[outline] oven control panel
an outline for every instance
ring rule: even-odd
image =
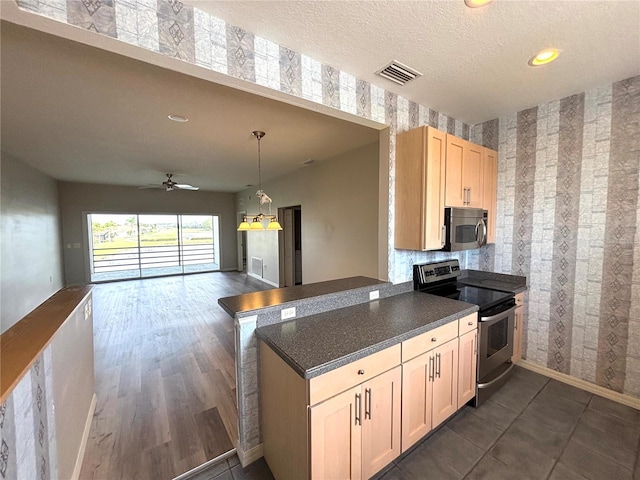
[[[414,284],[416,283],[424,285],[438,281],[450,279],[454,279],[460,275],[459,261],[455,259],[441,262],[418,265],[414,265]]]

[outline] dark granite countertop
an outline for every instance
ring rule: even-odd
[[[520,276],[473,270],[465,270],[460,277],[457,278],[458,282],[467,285],[514,293],[516,294],[525,291],[527,288],[526,277]]]
[[[308,379],[322,374],[442,325],[461,318],[478,310],[476,305],[424,293],[413,291],[378,300],[285,322],[257,328],[256,335],[270,347],[303,378]]]
[[[388,282],[372,278],[361,276],[356,276],[343,279],[333,280],[291,287],[279,288],[227,297],[218,299],[218,304],[232,317],[241,312],[248,312],[259,309],[315,297],[378,284],[384,284]]]

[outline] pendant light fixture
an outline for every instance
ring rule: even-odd
[[[272,199],[262,190],[261,183],[261,158],[260,141],[266,134],[262,131],[253,131],[252,133],[256,138],[258,142],[258,159],[259,181],[259,189],[256,193],[259,203],[259,214],[245,214],[242,221],[238,227],[237,231],[263,231],[267,230],[276,231],[283,230],[277,219],[277,216],[271,214],[271,207]],[[266,203],[268,204],[269,212],[268,214],[262,214],[262,206]],[[268,226],[265,228],[263,224],[263,220],[269,220]]]

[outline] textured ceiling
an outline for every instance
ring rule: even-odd
[[[377,130],[165,69],[72,41],[4,22],[1,31],[2,150],[26,161],[34,167],[59,180],[137,186],[163,182],[166,173],[174,173],[174,181],[196,185],[207,190],[232,192],[244,190],[247,184],[258,184],[257,142],[250,132],[263,129],[267,134],[261,142],[263,180],[275,178],[302,167],[301,162],[310,158],[321,161],[352,149],[378,141],[379,134]],[[168,113],[189,116],[189,123],[180,124],[167,120]]]
[[[379,1],[242,1],[184,0],[189,4],[202,9],[232,24],[328,64],[469,124],[477,123],[640,74],[640,1],[564,1],[522,1],[496,0],[484,8],[468,9],[462,0]],[[419,70],[424,76],[403,87],[373,74],[393,59]],[[529,67],[526,62],[540,49],[557,46],[563,53],[555,63],[542,67]]]

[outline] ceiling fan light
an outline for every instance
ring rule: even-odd
[[[242,221],[239,226],[237,230],[238,231],[246,231],[250,230],[250,225],[248,222],[244,221]]]
[[[267,230],[273,230],[280,231],[283,229],[277,220],[271,220],[266,229]]]

